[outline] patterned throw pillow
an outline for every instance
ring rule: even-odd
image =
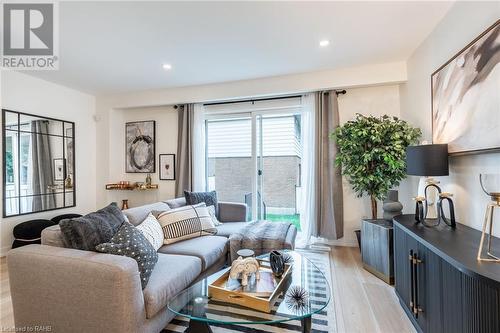
[[[215,209],[215,212],[216,216],[219,216],[218,207],[218,202],[217,195],[216,191],[206,192],[194,192],[186,191],[185,189],[184,193],[187,205],[195,205],[201,203],[205,203],[207,207],[213,205]]]
[[[142,289],[144,289],[148,282],[154,267],[158,259],[158,255],[156,251],[142,233],[130,223],[124,222],[117,232],[108,243],[103,243],[96,246],[96,250],[99,252],[125,256],[132,258],[137,261],[141,280]]]
[[[61,231],[64,245],[69,248],[91,251],[95,251],[95,247],[101,243],[109,242],[125,220],[124,215],[118,207],[116,203],[112,203],[106,207],[94,212],[81,217],[68,219],[63,219],[59,224]]]
[[[154,215],[150,212],[146,219],[140,224],[136,228],[140,230],[156,251],[163,245],[163,232],[161,227]]]
[[[164,244],[171,244],[179,241],[202,236],[205,235],[212,235],[217,232],[211,216],[205,204],[204,203],[194,206],[189,205],[174,209],[160,213],[157,218],[163,230]]]
[[[212,206],[208,206],[207,208],[215,226],[218,226],[223,224],[217,219],[217,217],[215,211],[215,206],[211,205]]]

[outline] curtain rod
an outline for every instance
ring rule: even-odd
[[[237,100],[233,101],[219,102],[205,103],[203,104],[207,106],[214,105],[219,105],[232,104],[248,102],[252,102],[252,103],[261,101],[278,100],[283,99],[298,98],[302,96],[303,95],[293,95],[289,96],[276,97],[264,98],[257,99]]]
[[[207,106],[232,104],[248,102],[252,102],[252,103],[261,101],[278,100],[283,99],[298,98],[303,96],[301,95],[289,95],[291,96],[273,97],[268,98],[252,99],[238,100],[232,101],[220,102],[216,102],[204,103],[203,105]],[[344,89],[345,90],[335,90],[336,95],[343,95],[347,93],[348,92]],[[174,105],[174,108],[176,109],[180,106],[178,105]]]

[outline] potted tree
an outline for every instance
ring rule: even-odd
[[[421,135],[421,130],[413,127],[403,120],[385,115],[380,117],[357,115],[354,120],[349,121],[339,127],[331,134],[331,138],[336,140],[338,151],[335,162],[342,170],[342,174],[346,176],[357,196],[369,195],[371,202],[371,214],[373,219],[377,219],[377,200],[385,199],[387,192],[393,187],[398,185],[401,180],[405,178],[406,172],[405,158],[407,146],[416,143]]]

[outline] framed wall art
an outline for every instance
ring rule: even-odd
[[[159,179],[162,180],[175,180],[175,154],[160,154],[159,157]]]
[[[500,149],[500,136],[498,132],[500,128],[500,19],[431,75],[432,107],[432,131],[433,143],[447,143],[451,154],[474,153],[489,151]]]
[[[54,175],[54,181],[64,181],[65,179],[65,159],[61,158],[56,158],[58,159],[53,159]]]
[[[154,173],[156,164],[155,161],[155,121],[140,121],[136,122],[127,122],[125,131],[126,135],[126,173]]]

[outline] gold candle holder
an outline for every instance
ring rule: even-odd
[[[480,174],[480,183],[483,190],[486,194],[490,196],[491,200],[492,201],[487,204],[480,243],[477,256],[477,260],[481,261],[496,262],[500,262],[500,257],[492,253],[492,247],[493,215],[495,208],[500,207],[500,192],[490,190],[487,186],[498,186],[500,182],[500,175],[486,175]],[[484,251],[485,239],[488,238],[486,251]],[[484,252],[486,252],[486,256],[482,256]],[[492,185],[488,184],[488,182],[494,183]]]

